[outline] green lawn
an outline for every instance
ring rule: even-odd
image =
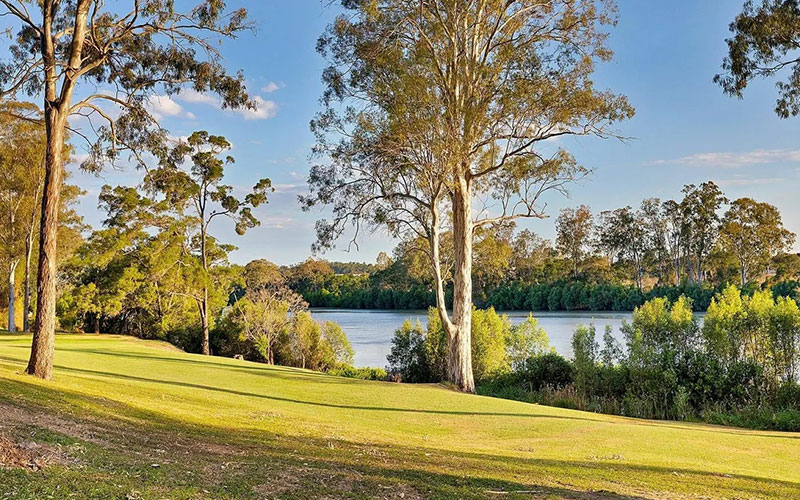
[[[58,336],[55,380],[46,383],[21,374],[28,352],[30,337],[0,335],[0,448],[13,446],[49,465],[43,468],[0,468],[0,498],[84,498],[556,498],[617,499],[664,498],[800,498],[800,434],[753,431],[694,424],[634,420],[456,393],[440,387],[357,381],[300,370],[181,353],[168,345],[114,336]]]

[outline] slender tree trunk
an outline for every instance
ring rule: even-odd
[[[440,236],[440,220],[439,209],[437,205],[438,200],[434,200],[432,204],[432,224],[429,239],[431,262],[434,275],[436,305],[442,324],[449,338],[453,326],[448,314],[445,294],[444,281],[441,265]]]
[[[23,326],[23,331],[28,332],[30,328],[31,298],[31,288],[30,284],[31,276],[31,261],[33,252],[35,232],[37,228],[37,208],[41,202],[42,188],[43,180],[41,176],[37,178],[37,187],[34,201],[31,205],[25,242],[25,258],[24,281],[24,303]],[[46,157],[42,157],[42,172],[46,167]]]
[[[23,331],[27,333],[30,329],[30,319],[31,301],[30,278],[30,272],[33,243],[33,224],[26,239],[26,249],[24,275],[24,300],[23,323]]]
[[[63,172],[62,159],[63,136],[65,120],[58,111],[49,106],[45,110],[47,137],[45,188],[43,193],[40,229],[40,241],[37,286],[37,305],[31,353],[26,373],[45,379],[52,378],[53,355],[54,351],[57,253],[58,219]]]
[[[99,335],[100,331],[100,315],[99,313],[95,313],[94,320],[94,333]]]
[[[701,284],[704,280],[704,276],[702,268],[703,268],[702,263],[702,258],[700,254],[698,254],[697,257],[697,267],[696,271],[697,275],[697,284]]]
[[[15,275],[19,260],[14,260],[10,263],[8,280],[9,288],[8,332],[16,332],[15,311],[16,288]]]
[[[40,241],[37,283],[37,306],[30,358],[26,372],[44,379],[52,378],[54,351],[58,221],[63,173],[63,154],[64,133],[76,82],[83,62],[82,52],[87,30],[89,8],[92,3],[88,0],[77,0],[75,7],[74,28],[71,41],[69,62],[66,68],[57,68],[55,41],[53,31],[57,2],[42,2],[42,24],[41,51],[44,64],[44,117],[47,140],[45,160],[45,174],[40,229]],[[58,81],[63,71],[64,76],[63,87],[59,94]]]
[[[450,332],[448,364],[449,379],[460,391],[475,393],[472,365],[471,349],[472,280],[472,257],[473,229],[471,207],[471,188],[469,179],[462,178],[458,181],[453,194],[453,230],[455,254],[453,309],[453,324],[455,328]]]
[[[208,288],[207,284],[208,276],[208,268],[206,252],[206,235],[204,218],[201,214],[201,243],[201,255],[202,267],[205,275],[202,293],[201,308],[202,341],[202,354],[207,355],[211,355],[210,344],[210,330],[208,316],[209,309],[208,298]]]

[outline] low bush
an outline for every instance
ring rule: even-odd
[[[386,370],[381,368],[365,367],[359,368],[348,365],[336,367],[328,371],[328,374],[341,377],[365,380],[385,381],[388,377]]]

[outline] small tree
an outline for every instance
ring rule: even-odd
[[[195,298],[199,308],[202,331],[202,354],[211,355],[209,339],[210,324],[209,309],[209,225],[219,217],[227,217],[234,221],[237,234],[242,235],[249,229],[260,224],[253,214],[252,209],[267,202],[267,195],[272,189],[270,179],[260,179],[242,201],[233,195],[233,187],[222,183],[225,166],[235,163],[232,156],[220,157],[232,146],[224,137],[211,135],[204,131],[192,133],[185,142],[181,141],[162,156],[158,168],[149,171],[145,179],[145,185],[151,193],[163,195],[170,205],[181,215],[191,214],[195,221],[198,257],[202,271],[201,284]]]
[[[597,231],[598,236],[597,241],[598,247],[609,255],[612,261],[629,262],[633,270],[633,280],[637,287],[641,290],[643,286],[645,260],[649,250],[646,227],[640,213],[633,211],[630,206],[612,211],[605,211],[601,213]]]
[[[713,250],[716,244],[719,233],[720,218],[718,211],[727,200],[718,186],[710,180],[697,186],[693,185],[686,185],[683,190],[685,196],[681,203],[682,217],[684,224],[684,241],[687,255],[691,257],[691,266],[693,270],[693,280],[699,284],[705,281],[705,260]],[[692,276],[692,269],[688,274]]]
[[[277,265],[264,259],[257,259],[248,263],[245,267],[245,283],[248,292],[255,292],[262,289],[269,289],[282,286],[285,281],[280,269]]]
[[[783,227],[781,215],[777,208],[767,203],[761,203],[749,198],[740,198],[733,202],[723,217],[720,230],[721,241],[725,249],[735,255],[739,264],[742,288],[746,285],[753,271],[758,268],[765,269],[776,255],[790,249],[795,239],[795,235]]]
[[[8,313],[8,329],[13,333],[16,329],[15,307],[16,291],[16,277],[19,264],[25,257],[26,285],[26,303],[23,314],[25,318],[23,328],[27,330],[28,290],[27,286],[29,271],[30,254],[32,250],[37,208],[40,198],[45,146],[44,128],[35,121],[24,120],[14,117],[13,113],[36,115],[36,108],[31,104],[5,102],[0,110],[0,168],[3,174],[0,180],[0,231],[1,256],[6,268],[7,276],[9,308]]]
[[[519,370],[525,367],[525,363],[532,357],[538,356],[552,351],[546,331],[539,324],[535,317],[530,313],[524,322],[512,327],[509,331],[509,337],[506,341],[506,348],[508,360],[513,370]]]
[[[589,207],[583,205],[574,209],[568,208],[562,209],[556,221],[556,244],[559,251],[571,261],[574,277],[578,277],[579,267],[589,246],[594,233],[593,218]]]
[[[267,363],[274,364],[276,343],[283,337],[289,335],[296,314],[305,309],[307,305],[299,295],[282,286],[255,288],[248,290],[246,297],[236,302],[232,311],[234,322],[241,331],[244,338],[252,344]]]

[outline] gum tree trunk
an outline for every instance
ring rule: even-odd
[[[64,119],[57,110],[50,108],[45,110],[47,126],[47,158],[41,217],[37,289],[38,300],[35,318],[31,354],[26,372],[43,379],[52,379],[54,349],[57,255],[58,219],[63,170],[62,165],[62,155]]]
[[[30,273],[33,241],[33,225],[26,239],[26,249],[24,275],[24,300],[23,325],[23,331],[27,333],[30,329],[30,319],[29,319],[31,304]]]
[[[31,277],[31,262],[34,245],[34,238],[37,227],[37,211],[36,207],[39,205],[42,192],[43,179],[39,177],[37,184],[36,196],[29,217],[25,242],[24,287],[24,302],[23,325],[23,331],[27,332],[30,331],[31,295],[31,287],[30,283]],[[43,169],[44,167],[45,158],[43,158]]]
[[[30,359],[26,370],[28,374],[44,379],[52,378],[54,350],[57,254],[58,217],[60,210],[60,196],[63,178],[63,152],[64,134],[75,86],[83,61],[82,52],[86,35],[90,1],[78,0],[75,5],[73,31],[68,65],[64,68],[58,67],[56,57],[54,22],[56,15],[57,2],[42,2],[42,13],[41,48],[44,77],[44,117],[47,141],[45,160],[45,174],[40,227],[40,243],[37,282],[37,292],[38,302],[35,319]],[[63,85],[59,92],[58,82],[63,72]]]
[[[471,188],[469,178],[460,178],[457,183],[452,197],[453,213],[453,229],[455,256],[453,307],[453,328],[449,336],[449,351],[448,364],[449,380],[461,391],[475,393],[475,386],[473,376],[471,353],[472,277],[472,257],[473,229],[471,207]]]
[[[10,332],[16,332],[15,313],[16,285],[15,280],[16,271],[19,261],[14,259],[10,265],[8,278],[9,290],[8,330]]]
[[[205,275],[200,304],[200,313],[202,329],[202,354],[207,355],[211,355],[210,344],[209,309],[208,287],[207,283],[208,277],[208,264],[206,252],[206,231],[204,214],[201,213],[201,263]]]

